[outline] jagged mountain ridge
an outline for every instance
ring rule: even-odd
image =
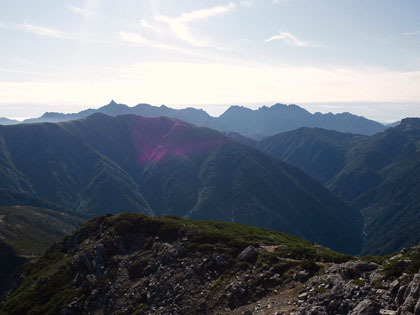
[[[152,118],[163,117],[175,118],[178,119],[201,126],[206,126],[213,117],[209,115],[203,110],[194,108],[178,109],[173,109],[163,105],[159,107],[143,103],[130,107],[126,105],[117,103],[113,99],[110,103],[97,109],[88,109],[77,113],[65,114],[54,112],[48,112],[38,118],[33,118],[24,120],[24,123],[53,122],[57,122],[73,120],[85,118],[96,113],[102,113],[111,116],[117,116],[121,115],[134,114]]]
[[[224,113],[218,117],[213,117],[201,109],[192,108],[178,109],[173,109],[163,105],[159,107],[146,104],[139,104],[133,107],[111,101],[108,105],[103,106],[98,109],[90,109],[71,114],[65,114],[49,112],[38,118],[26,119],[24,123],[43,122],[58,122],[85,118],[94,113],[103,113],[111,116],[115,116],[129,114],[135,114],[147,117],[158,117],[162,116],[166,117],[179,119],[194,125],[207,127],[221,131],[230,132],[238,132],[258,140],[264,137],[287,131],[296,129],[302,127],[316,127],[352,133],[371,135],[385,130],[385,126],[377,122],[358,116],[348,113],[334,114],[330,113],[324,114],[318,113],[312,114],[306,110],[296,105],[292,105],[276,104],[270,107],[264,106],[258,109],[254,110],[241,106],[231,106]]]
[[[382,124],[372,121],[360,116],[353,115],[349,113],[334,114],[330,113],[324,114],[318,112],[313,114],[302,108],[296,105],[276,104],[270,107],[264,106],[256,110],[252,110],[241,106],[232,106],[218,118],[221,121],[216,125],[218,130],[238,132],[245,135],[259,134],[269,136],[282,132],[293,130],[303,127],[316,127],[350,133],[371,135],[384,130],[385,128]]]
[[[362,237],[361,233],[362,219],[358,212],[350,208],[321,185],[299,170],[256,150],[233,141],[221,133],[205,128],[199,128],[177,120],[166,118],[146,118],[134,115],[112,117],[101,114],[94,114],[85,119],[61,123],[26,124],[0,127],[1,151],[2,162],[0,171],[5,175],[0,187],[38,196],[71,211],[88,216],[126,211],[135,211],[155,215],[172,214],[183,217],[245,223],[279,230],[303,237],[344,252],[358,252]]]

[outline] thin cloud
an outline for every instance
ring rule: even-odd
[[[418,30],[416,31],[404,33],[404,35],[409,36],[416,35],[420,35],[420,30]]]
[[[59,30],[42,26],[35,25],[27,22],[26,21],[22,24],[16,24],[8,23],[0,21],[0,29],[5,29],[15,31],[21,31],[31,33],[39,36],[69,40],[95,44],[101,44],[120,45],[123,43],[116,41],[108,40],[93,38],[80,38],[79,34],[76,33],[66,32]]]
[[[60,37],[64,37],[64,32],[54,29],[41,26],[34,25],[26,22],[22,25],[23,30],[42,36],[49,37],[54,37],[58,38]]]
[[[166,23],[174,34],[180,39],[188,43],[193,46],[198,47],[205,47],[210,46],[210,44],[207,40],[195,37],[191,34],[190,30],[187,25],[175,19],[170,19],[169,17],[165,16],[159,16],[155,17],[157,21]]]
[[[158,29],[157,27],[150,24],[147,20],[143,19],[141,19],[139,23],[140,25],[141,26],[145,28],[150,30],[157,31]]]
[[[237,6],[231,2],[228,6],[218,6],[185,13],[175,18],[171,18],[165,15],[155,16],[155,20],[167,24],[172,32],[176,35],[175,36],[193,46],[198,47],[208,47],[213,45],[207,40],[193,36],[189,27],[188,23],[209,18],[227,13],[234,9]]]
[[[231,3],[229,5],[225,6],[218,6],[210,8],[207,8],[187,13],[184,13],[176,19],[181,22],[186,23],[193,21],[205,19],[226,13],[234,9],[235,8],[235,4]]]
[[[136,33],[124,32],[120,32],[119,34],[121,39],[124,41],[135,45],[155,48],[174,51],[186,54],[203,57],[203,55],[201,54],[196,53],[192,51],[174,46],[165,44],[151,40],[147,39]]]
[[[294,35],[290,33],[286,32],[281,32],[277,35],[275,35],[265,40],[266,43],[277,40],[280,40],[290,46],[303,47],[310,47],[314,45],[310,42],[301,40]]]
[[[31,24],[25,21],[23,24],[17,24],[7,23],[0,21],[0,29],[4,29],[18,31],[23,31],[35,34],[40,36],[51,37],[60,38],[65,36],[65,33],[61,31],[51,28]]]
[[[67,7],[72,13],[86,17],[92,17],[97,15],[98,14],[89,10],[80,8],[69,4],[67,4]]]

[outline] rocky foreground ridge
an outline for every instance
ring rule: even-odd
[[[358,261],[352,261],[342,264],[335,264],[328,268],[324,274],[314,276],[306,283],[304,291],[298,296],[299,304],[299,310],[295,315],[314,314],[320,315],[329,314],[361,314],[371,315],[379,314],[420,315],[420,246],[408,252],[398,254],[382,262],[382,266],[372,262]]]
[[[340,254],[304,240],[281,233],[244,225],[180,219],[176,217],[153,218],[138,214],[105,215],[89,221],[80,229],[49,249],[47,253],[37,261],[28,265],[23,271],[19,288],[0,305],[0,314],[244,314],[416,314],[420,312],[419,296],[420,292],[420,258],[419,247],[390,257],[367,257],[362,261],[350,256]]]

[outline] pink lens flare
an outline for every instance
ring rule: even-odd
[[[191,129],[195,127],[179,120],[164,118],[166,117],[152,118],[134,117],[131,123],[133,124],[132,141],[137,153],[137,161],[141,163],[159,162],[172,157],[178,157],[196,153],[205,150],[211,149],[225,143],[230,142],[230,138],[210,135],[212,137],[194,137],[194,133],[191,133]]]

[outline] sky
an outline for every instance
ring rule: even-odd
[[[68,0],[0,0],[0,117],[21,118],[40,116],[44,111],[74,112],[91,107],[96,108],[109,103],[111,99],[132,106],[139,103],[162,104],[176,108],[191,106],[204,109],[213,115],[219,115],[230,105],[244,105],[253,108],[276,103],[297,104],[313,112],[349,112],[385,122],[392,122],[408,116],[420,116],[420,0],[230,0]]]

